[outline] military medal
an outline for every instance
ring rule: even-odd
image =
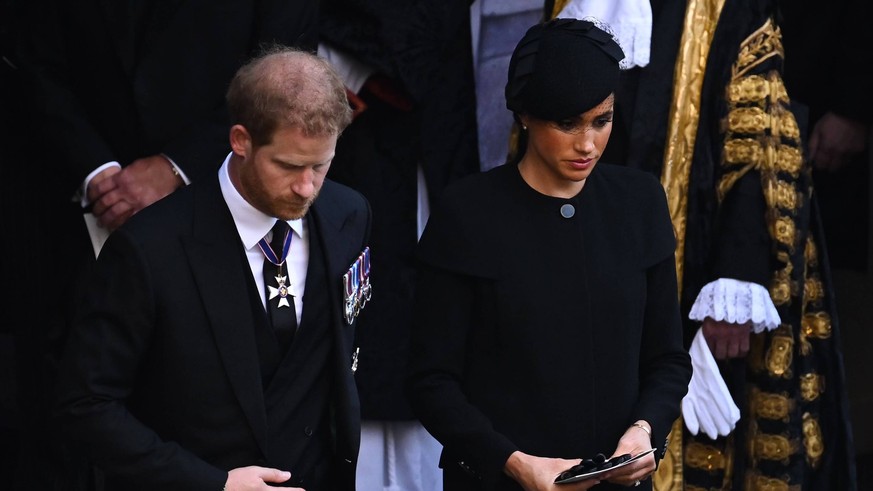
[[[369,278],[370,270],[370,264],[369,247],[366,247],[361,253],[343,277],[344,297],[344,315],[346,321],[350,326],[372,296]]]
[[[290,307],[289,298],[293,297],[290,293],[290,282],[286,284],[289,275],[283,274],[283,269],[290,247],[293,234],[288,229],[283,242],[281,261],[264,237],[258,243],[259,247],[268,261],[278,267],[278,274],[274,277],[278,286],[267,285],[269,291],[268,296],[268,301],[271,301],[278,296],[278,307]]]
[[[269,301],[279,296],[278,307],[290,307],[288,299],[290,295],[289,286],[291,285],[286,285],[287,277],[286,275],[281,275],[282,265],[279,266],[280,271],[280,275],[275,276],[278,286],[279,287],[274,287],[268,284],[269,294]]]

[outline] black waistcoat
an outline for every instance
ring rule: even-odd
[[[301,321],[293,343],[285,353],[280,352],[278,341],[271,331],[261,300],[257,299],[257,306],[260,310],[255,327],[255,333],[262,376],[268,429],[268,438],[266,466],[291,471],[292,477],[288,484],[316,491],[328,488],[329,467],[334,458],[330,438],[329,401],[333,379],[328,363],[334,348],[331,328],[325,263],[320,240],[310,219],[310,250]]]

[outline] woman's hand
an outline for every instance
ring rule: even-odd
[[[653,454],[649,454],[632,463],[603,474],[600,478],[607,481],[626,486],[633,486],[638,482],[649,478],[656,469],[656,462]],[[629,454],[633,457],[652,448],[651,441],[651,427],[646,421],[639,421],[627,429],[619,441],[616,449],[612,457],[620,455]],[[640,428],[637,424],[645,428]]]
[[[557,476],[571,467],[580,463],[582,459],[568,459],[539,457],[516,451],[507,460],[504,470],[507,474],[519,483],[525,491],[584,491],[600,483],[600,478],[589,479],[560,485],[554,483]]]

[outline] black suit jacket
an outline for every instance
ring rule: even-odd
[[[220,490],[230,468],[269,463],[268,427],[253,324],[259,321],[250,304],[252,276],[233,221],[215,177],[194,184],[145,209],[111,235],[100,255],[95,276],[76,319],[61,372],[60,395],[61,423],[70,436],[82,445],[92,459],[126,489]],[[351,367],[354,328],[343,321],[342,276],[366,245],[370,224],[369,206],[360,194],[328,180],[308,215],[324,248],[331,309],[329,333],[333,336],[331,422],[338,477],[352,490],[360,429],[359,405]]]

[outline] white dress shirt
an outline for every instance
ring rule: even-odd
[[[268,243],[272,238],[271,230],[277,218],[265,214],[255,208],[245,200],[232,183],[229,174],[228,168],[231,153],[228,155],[219,171],[219,181],[222,194],[230,210],[240,238],[245,249],[250,268],[266,312],[267,298],[263,278],[263,263],[265,256],[257,245],[260,240],[267,236]],[[302,316],[304,289],[307,275],[309,251],[308,228],[304,219],[288,220],[293,235],[286,263],[289,280],[289,291],[293,295],[298,327]]]

